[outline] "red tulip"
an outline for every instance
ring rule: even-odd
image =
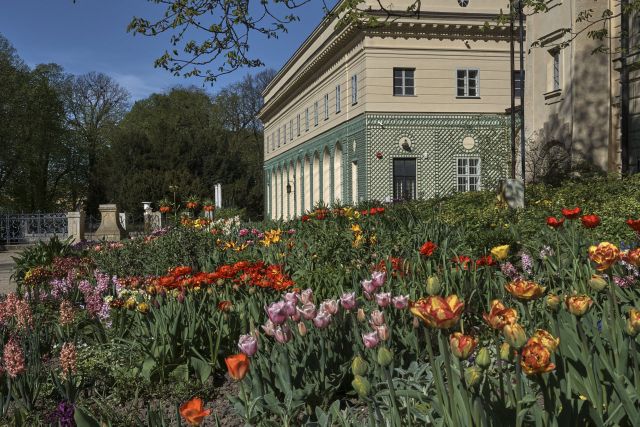
[[[554,217],[548,217],[546,221],[547,225],[555,229],[556,229],[560,228],[563,224],[566,218],[562,218],[558,219]]]
[[[576,207],[572,209],[562,208],[561,212],[564,217],[568,219],[577,219],[582,211],[580,207]]]
[[[426,257],[429,257],[433,255],[433,253],[437,250],[438,246],[438,245],[430,241],[428,241],[422,245],[420,249],[420,254]]]
[[[640,219],[627,219],[626,223],[631,229],[638,233],[640,233]]]
[[[600,225],[601,221],[601,219],[598,215],[592,214],[590,215],[585,215],[581,217],[581,221],[584,227],[588,229],[591,229],[595,228]]]

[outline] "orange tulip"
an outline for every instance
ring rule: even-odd
[[[180,414],[190,426],[198,426],[201,424],[205,417],[211,415],[211,409],[204,409],[203,402],[200,398],[196,397],[181,405],[179,409]]]
[[[560,342],[560,339],[554,337],[547,331],[541,329],[537,329],[529,340],[527,344],[536,343],[541,344],[551,352],[554,352],[557,348]]]
[[[478,339],[475,337],[463,334],[459,332],[454,332],[450,337],[450,347],[453,355],[458,358],[462,360],[466,360],[476,348],[478,344]]]
[[[589,309],[593,303],[593,300],[589,296],[585,295],[576,295],[572,296],[567,296],[565,299],[565,305],[568,311],[572,314],[576,316],[581,316],[585,314]]]
[[[241,353],[235,355],[229,356],[225,358],[225,362],[227,366],[229,375],[233,379],[237,381],[241,381],[245,377],[249,370],[249,358],[245,354]]]
[[[551,352],[546,347],[539,343],[535,342],[529,342],[522,350],[521,368],[526,375],[532,375],[550,372],[555,369],[555,365],[551,361]]]
[[[620,256],[620,250],[614,245],[608,242],[602,242],[596,246],[591,246],[588,250],[589,258],[597,265],[595,270],[602,271],[606,270],[619,260]]]
[[[431,296],[426,298],[422,298],[417,301],[410,303],[410,310],[413,315],[424,321],[427,326],[443,329],[451,328],[458,322],[464,309],[464,303],[458,299],[457,295],[453,294],[445,298],[438,296]]]
[[[624,260],[630,264],[634,265],[636,267],[640,267],[640,247],[632,250],[627,251],[624,257]]]
[[[483,318],[493,329],[502,330],[505,325],[515,323],[518,319],[518,314],[514,308],[506,308],[502,302],[498,300],[493,300],[491,304],[491,308],[489,313],[483,313]]]
[[[518,299],[525,301],[536,299],[543,295],[547,287],[543,287],[532,281],[519,279],[505,285],[505,290],[513,296]]]

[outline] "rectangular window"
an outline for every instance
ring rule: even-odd
[[[275,132],[272,132],[271,139],[271,150],[274,151],[275,149]]]
[[[403,68],[393,68],[393,96],[410,96],[415,95],[414,82],[414,75],[415,69]]]
[[[329,94],[325,94],[324,97],[324,120],[328,120],[329,118]]]
[[[308,106],[305,110],[305,131],[309,131],[310,125],[309,109]]]
[[[551,50],[552,60],[553,79],[552,84],[552,90],[557,91],[555,90],[560,90],[561,85],[560,62],[560,53],[559,49],[556,49],[552,51]]]
[[[319,105],[318,101],[315,101],[314,104],[314,126],[318,126],[319,114],[319,110],[318,112],[319,106]]]
[[[283,145],[287,144],[286,143],[287,135],[287,127],[286,122],[283,126]]]
[[[336,109],[336,113],[340,113],[341,109],[341,86],[337,84],[335,93],[336,97],[336,101],[335,105]]]
[[[292,140],[293,140],[293,119],[290,119],[289,130],[289,139]]]
[[[301,134],[301,119],[300,114],[297,114],[297,136],[300,136]]]
[[[280,127],[278,127],[277,134],[277,146],[280,147],[281,143],[281,132]]]
[[[416,158],[402,158],[400,159],[393,159],[393,196],[394,200],[411,200],[416,198]]]
[[[268,154],[269,150],[270,138],[271,137],[267,136],[266,143],[266,151]]]
[[[523,81],[523,73],[519,70],[514,70],[514,81],[515,97],[518,98],[520,97],[522,93]]]
[[[353,105],[357,104],[358,100],[358,80],[357,75],[353,75],[351,78],[351,99],[352,105]]]
[[[475,69],[458,69],[457,72],[457,97],[479,97],[479,70]]]
[[[461,192],[476,191],[480,190],[480,159],[476,158],[457,158],[457,191]]]

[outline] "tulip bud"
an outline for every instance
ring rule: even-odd
[[[361,308],[359,308],[357,312],[357,320],[361,322],[363,322],[366,320],[366,316],[364,310]]]
[[[426,290],[429,295],[436,295],[440,293],[441,287],[440,282],[437,276],[430,276],[427,280]]]
[[[356,356],[353,360],[351,366],[352,374],[357,377],[358,376],[365,376],[368,371],[368,364],[362,357],[358,356]]]
[[[385,347],[380,347],[378,351],[377,358],[378,364],[384,367],[388,366],[392,363],[393,359],[393,352]]]
[[[491,364],[491,358],[488,350],[486,347],[482,347],[478,352],[478,353],[475,360],[476,360],[476,364],[482,369],[487,369]]]
[[[560,309],[561,300],[559,296],[555,294],[548,294],[545,300],[547,309],[552,312],[556,312]]]
[[[307,334],[307,328],[304,322],[300,322],[297,324],[299,335],[303,337]]]
[[[418,329],[420,326],[420,322],[418,318],[416,317],[414,317],[413,320],[412,325],[414,329]]]
[[[601,291],[606,288],[608,284],[607,282],[602,276],[594,274],[588,282],[589,286],[594,290],[598,292]]]
[[[357,393],[361,398],[365,398],[369,395],[371,388],[369,381],[365,378],[361,376],[356,376],[352,382],[352,386]]]
[[[511,346],[507,343],[503,343],[500,348],[500,355],[499,355],[501,360],[507,362],[513,362],[514,358],[514,352]]]
[[[526,344],[527,340],[526,334],[523,327],[519,324],[515,323],[511,325],[504,325],[503,333],[508,344],[516,349],[520,349]]]
[[[483,372],[480,368],[476,366],[471,366],[473,367],[466,368],[464,372],[464,376],[467,387],[472,388],[478,385],[481,381]]]
[[[140,313],[144,314],[148,313],[150,308],[148,303],[144,302],[141,303],[137,305],[137,309]]]

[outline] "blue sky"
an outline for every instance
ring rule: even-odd
[[[53,62],[62,65],[67,73],[82,74],[91,71],[103,72],[111,76],[131,92],[132,100],[142,99],[154,92],[161,92],[175,85],[191,85],[202,86],[202,81],[196,78],[173,77],[167,70],[153,68],[153,60],[169,48],[168,37],[152,37],[134,36],[125,30],[133,15],[150,19],[164,11],[162,7],[146,0],[77,0],[75,4],[70,0],[0,0],[0,32],[13,44],[21,58],[31,67],[37,64]],[[279,69],[320,21],[322,17],[322,1],[312,0],[296,12],[302,20],[291,25],[287,34],[282,34],[279,39],[268,39],[255,35],[250,50],[262,59],[268,67]],[[255,72],[255,70],[241,70],[221,78],[213,85],[204,87],[209,91],[214,92],[226,85],[238,80],[248,72]]]

